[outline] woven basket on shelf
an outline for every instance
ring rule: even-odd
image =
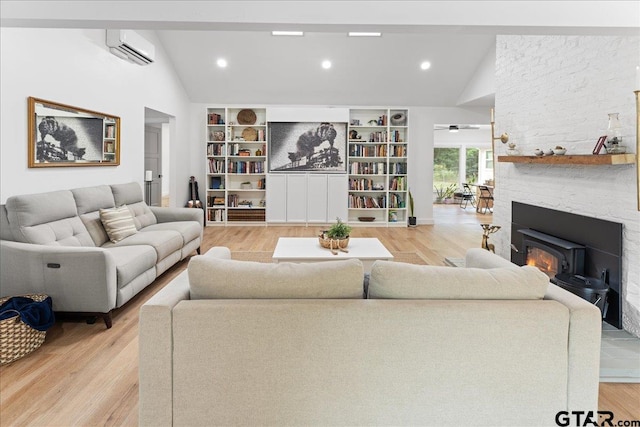
[[[46,331],[39,331],[31,327],[22,321],[18,312],[14,316],[0,321],[0,365],[4,365],[14,361],[32,352],[41,346],[45,339]],[[30,294],[21,296],[33,299],[35,301],[40,302],[47,298],[47,295],[41,294]],[[10,297],[0,298],[0,305],[5,303]]]
[[[238,124],[243,125],[252,125],[256,123],[256,119],[257,119],[256,115],[254,111],[250,109],[243,109],[238,113],[237,118]]]

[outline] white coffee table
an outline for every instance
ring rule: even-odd
[[[370,273],[371,267],[376,260],[392,260],[393,256],[382,244],[377,238],[350,238],[347,249],[348,253],[337,251],[337,255],[333,255],[331,251],[322,247],[317,238],[300,238],[280,237],[278,241],[272,257],[274,262],[315,262],[335,260],[351,259],[355,258],[360,259],[363,263],[365,273]]]

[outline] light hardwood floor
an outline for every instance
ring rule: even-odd
[[[107,330],[101,321],[91,325],[79,319],[60,320],[48,333],[44,345],[32,354],[0,369],[0,426],[75,426],[116,425],[136,426],[138,421],[138,343],[137,334],[138,310],[143,303],[187,267],[188,259],[173,267],[123,307],[114,312],[113,327]],[[463,257],[467,248],[479,246],[482,232],[479,223],[490,222],[491,215],[477,215],[471,211],[449,206],[436,209],[435,217],[461,215],[457,221],[438,220],[439,225],[422,225],[416,228],[355,228],[352,235],[356,237],[378,237],[391,251],[416,252],[431,264],[442,265],[444,257]],[[205,251],[213,246],[227,246],[233,251],[273,251],[279,236],[315,236],[320,227],[259,226],[255,227],[206,227],[203,247]],[[602,384],[600,388],[600,409],[614,411],[615,419],[640,420],[639,400],[640,384]]]

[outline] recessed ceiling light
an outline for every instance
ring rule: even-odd
[[[321,64],[324,69],[328,69],[331,68],[332,64],[331,61],[327,60],[322,61],[322,64]]]
[[[300,31],[272,31],[272,35],[275,36],[303,36],[304,34],[304,32]]]
[[[350,32],[349,31],[348,36],[353,37],[379,37],[383,34],[380,32]]]
[[[427,70],[431,67],[431,63],[429,61],[425,61],[420,64],[420,68],[423,70]]]
[[[228,64],[225,58],[219,58],[216,62],[217,66],[221,68],[226,68]]]

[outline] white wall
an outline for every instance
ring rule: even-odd
[[[171,156],[173,160],[171,175],[187,182],[190,163],[188,110],[189,106],[182,84],[176,76],[153,32],[139,32],[156,45],[156,62],[146,66],[140,66],[122,60],[110,53],[105,45],[105,30],[0,28],[0,34],[0,142],[0,196],[2,204],[12,195],[96,185],[136,181],[142,184],[144,176],[144,108],[148,107],[176,117]],[[30,96],[118,116],[121,120],[121,165],[116,167],[64,167],[28,169],[27,164],[27,99]],[[185,185],[178,188],[177,199],[186,201],[188,189]]]
[[[598,137],[604,134],[607,126],[608,113],[619,112],[623,128],[623,142],[630,152],[635,152],[635,130],[636,110],[634,92],[636,67],[639,63],[640,37],[512,36],[499,36],[497,41],[496,64],[496,124],[498,132],[509,131],[511,141],[516,143],[524,154],[531,154],[535,148],[551,148],[559,144],[567,148],[567,154],[590,154]],[[622,268],[624,328],[640,337],[640,213],[637,209],[636,165],[610,166],[546,165],[519,165],[496,162],[496,186],[493,222],[503,228],[495,235],[496,247],[503,257],[510,259],[510,242],[511,202],[516,201],[603,219],[623,223],[623,264]],[[498,154],[505,154],[505,147],[498,143]]]

